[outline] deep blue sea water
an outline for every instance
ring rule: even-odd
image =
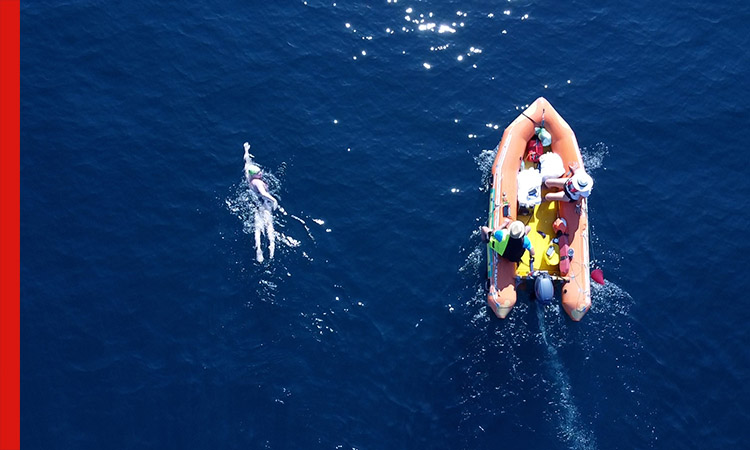
[[[120,2],[40,0],[21,4],[21,436],[23,449],[523,449],[742,448],[750,438],[750,358],[746,228],[748,219],[747,137],[749,121],[750,2],[466,1]],[[608,282],[594,287],[593,308],[581,323],[573,323],[556,304],[543,311],[523,298],[505,322],[487,312],[483,287],[485,252],[475,229],[487,219],[487,175],[504,127],[538,96],[546,96],[574,129],[596,186],[590,201],[593,253]],[[252,214],[242,173],[242,143],[248,141],[284,211],[276,212],[277,255],[261,264],[255,261]]]

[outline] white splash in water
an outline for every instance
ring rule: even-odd
[[[305,221],[299,217],[293,214],[290,214],[290,217],[302,224],[308,236],[314,243],[315,241],[310,229],[307,225]]]
[[[265,236],[268,242],[269,259],[273,259],[275,254],[276,233],[274,227],[274,218],[270,208],[264,204],[255,208],[253,220],[253,225],[256,255],[256,260],[260,263],[264,263],[264,259],[262,244],[263,236]]]
[[[282,233],[277,233],[278,239],[279,241],[283,243],[289,247],[294,248],[299,247],[302,243],[298,240],[297,240],[290,236],[288,236]]]
[[[585,147],[581,148],[581,152],[584,164],[587,172],[593,171],[603,167],[605,158],[610,153],[608,148],[604,143],[600,142],[590,147]]]
[[[478,168],[480,170],[482,183],[481,188],[482,192],[489,192],[491,180],[491,172],[495,157],[497,153],[497,148],[490,150],[483,150],[474,158]]]

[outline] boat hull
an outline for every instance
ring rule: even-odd
[[[591,307],[589,261],[589,233],[587,199],[583,198],[579,211],[573,202],[543,202],[534,208],[533,214],[520,215],[517,200],[517,181],[519,170],[531,164],[523,160],[528,141],[534,136],[535,122],[540,124],[544,113],[544,127],[552,136],[551,145],[545,149],[559,155],[565,168],[575,164],[584,169],[583,160],[575,135],[569,125],[545,99],[540,97],[533,103],[505,129],[492,168],[492,182],[490,190],[489,221],[488,226],[493,229],[499,228],[505,219],[504,208],[511,220],[521,220],[532,228],[529,236],[536,254],[534,270],[546,270],[556,281],[564,310],[575,321],[579,321]],[[488,304],[498,318],[506,318],[516,303],[518,287],[532,277],[528,251],[518,265],[502,258],[488,247]],[[569,272],[560,273],[559,245],[551,241],[555,236],[552,224],[557,217],[566,219],[568,244],[572,251]],[[551,245],[550,255],[546,255]],[[507,207],[503,208],[505,199]]]

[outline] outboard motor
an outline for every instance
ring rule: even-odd
[[[546,305],[551,303],[554,298],[554,288],[552,280],[550,276],[547,272],[537,272],[535,277],[534,286],[534,291],[536,299],[540,304]]]

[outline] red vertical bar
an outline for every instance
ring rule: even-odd
[[[2,157],[0,164],[0,189],[2,201],[2,217],[0,221],[0,247],[2,255],[2,267],[0,271],[0,284],[5,292],[0,298],[0,450],[20,449],[20,237],[20,0],[0,0],[0,153]]]

